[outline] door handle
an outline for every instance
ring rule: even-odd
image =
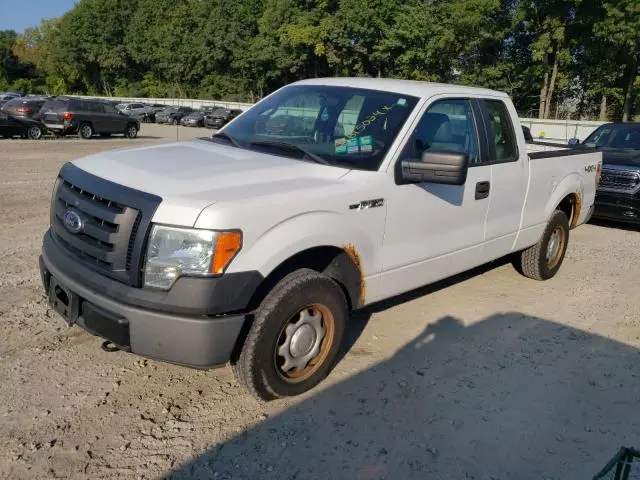
[[[475,199],[478,200],[483,199],[488,197],[490,192],[490,182],[488,181],[482,181],[484,182],[479,182],[476,184]]]

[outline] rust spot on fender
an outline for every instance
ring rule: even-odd
[[[570,228],[574,228],[577,226],[578,220],[580,216],[582,205],[582,195],[580,192],[576,192],[575,195],[574,207],[574,211],[572,216]]]
[[[359,289],[360,293],[359,298],[359,306],[364,306],[366,299],[366,284],[364,279],[364,275],[361,261],[360,256],[354,244],[346,244],[341,247],[347,254],[350,258],[358,271],[359,275]]]

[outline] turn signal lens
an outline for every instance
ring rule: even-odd
[[[222,232],[218,233],[212,261],[212,273],[217,274],[222,274],[236,254],[238,253],[242,246],[242,236],[241,232],[231,231],[233,232]]]

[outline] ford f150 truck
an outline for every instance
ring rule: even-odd
[[[521,273],[539,281],[553,277],[562,264],[571,229],[587,221],[592,211],[602,154],[586,150],[529,153],[514,107],[506,94],[485,89],[407,81],[361,78],[357,79],[315,79],[295,83],[277,90],[209,138],[91,155],[63,166],[55,183],[51,204],[51,227],[45,235],[40,267],[50,305],[68,321],[110,341],[111,347],[179,364],[204,368],[230,362],[240,382],[256,397],[268,399],[299,394],[315,386],[328,374],[337,357],[351,311],[511,254]]]

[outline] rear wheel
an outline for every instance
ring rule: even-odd
[[[343,291],[335,281],[313,270],[301,269],[288,275],[280,281],[266,297],[256,312],[254,320],[238,358],[234,363],[234,373],[246,389],[255,397],[265,400],[297,395],[309,390],[322,381],[328,374],[336,361],[348,317],[348,305]]]
[[[569,229],[568,218],[564,212],[557,210],[551,217],[539,242],[531,247],[521,252],[514,261],[514,266],[520,273],[529,278],[540,280],[546,280],[552,278],[557,273],[564,259],[569,239]]]
[[[88,123],[84,123],[79,126],[78,133],[79,137],[85,139],[90,139],[93,135],[94,131],[92,126]]]
[[[138,133],[138,128],[133,124],[129,124],[126,129],[124,135],[128,138],[132,139],[136,137]]]
[[[42,128],[38,125],[33,125],[28,128],[27,133],[27,138],[34,140],[39,140],[42,136],[43,132]]]

